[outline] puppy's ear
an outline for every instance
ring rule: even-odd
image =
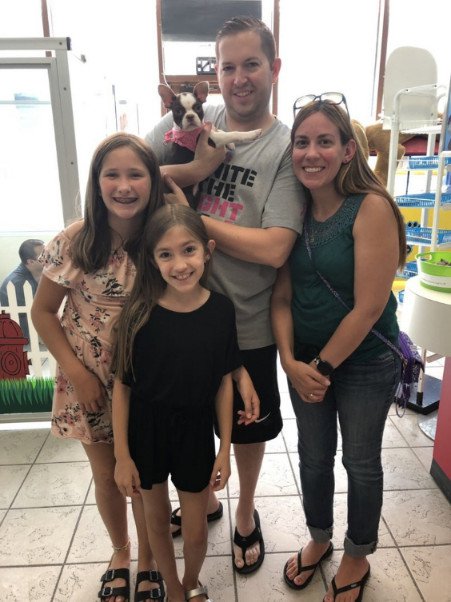
[[[159,84],[158,88],[158,92],[161,98],[163,103],[166,108],[170,109],[174,100],[175,100],[176,96],[175,94],[170,87],[165,84]]]
[[[206,100],[208,95],[209,89],[209,85],[208,81],[202,81],[198,83],[195,85],[193,92],[197,99],[203,104]]]

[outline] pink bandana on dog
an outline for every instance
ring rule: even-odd
[[[165,143],[173,142],[194,152],[196,147],[198,137],[203,129],[204,128],[200,127],[190,131],[181,130],[178,126],[174,126],[173,128],[165,133]]]

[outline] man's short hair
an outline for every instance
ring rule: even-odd
[[[25,265],[28,260],[33,259],[33,260],[37,258],[35,250],[36,246],[44,246],[44,241],[37,239],[27,239],[20,245],[19,250],[19,255],[22,263]]]
[[[260,37],[262,50],[268,59],[271,68],[276,57],[276,46],[274,36],[269,27],[262,21],[256,17],[246,16],[236,16],[225,22],[216,35],[216,54],[219,59],[219,43],[223,38],[243,32],[249,31],[257,33]]]

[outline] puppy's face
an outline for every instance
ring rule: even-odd
[[[175,96],[170,107],[172,111],[174,122],[183,130],[190,131],[201,126],[204,116],[202,102],[192,93],[183,92]]]

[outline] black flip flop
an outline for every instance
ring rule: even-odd
[[[181,527],[182,523],[182,519],[181,515],[176,514],[180,511],[180,506],[171,513],[171,518],[170,520],[171,524],[179,527],[178,529],[172,532],[172,537],[175,538],[181,535],[182,530]],[[216,511],[211,513],[207,514],[207,522],[212,522],[221,519],[223,515],[223,505],[219,500],[219,505]]]
[[[303,548],[300,549],[297,554],[297,571],[296,576],[298,576],[303,572],[309,571],[313,571],[311,575],[306,579],[304,583],[298,585],[294,581],[294,579],[290,579],[287,575],[287,570],[290,560],[287,561],[284,567],[283,575],[285,583],[291,588],[297,590],[301,590],[307,587],[310,583],[314,576],[315,572],[317,568],[321,562],[332,554],[333,550],[333,545],[331,541],[327,550],[322,556],[317,563],[312,564],[303,566],[301,558]]]
[[[347,591],[355,589],[360,587],[360,591],[358,596],[354,602],[362,602],[364,588],[368,579],[370,575],[370,567],[360,581],[354,582],[339,588],[337,588],[336,584],[334,576],[332,580],[332,585],[334,596],[334,601],[336,598],[336,596]]]
[[[250,535],[243,537],[235,527],[234,536],[234,543],[241,548],[244,562],[245,564],[241,567],[236,566],[235,561],[233,561],[233,569],[240,574],[249,574],[256,571],[262,564],[265,556],[265,549],[264,542],[260,526],[260,521],[258,511],[254,510],[255,529]],[[260,546],[260,553],[256,562],[250,565],[246,564],[245,553],[247,549],[258,542]]]

